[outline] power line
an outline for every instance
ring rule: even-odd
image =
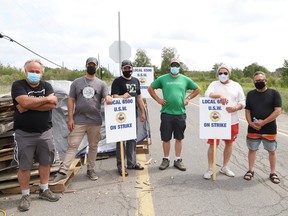
[[[0,33],[0,38],[3,38],[9,40],[10,42],[14,42],[21,46],[22,47],[38,56],[43,59],[44,59],[49,62],[61,68],[62,68],[64,67],[48,59],[37,53],[25,46],[16,41],[10,37],[6,35],[4,35]]]

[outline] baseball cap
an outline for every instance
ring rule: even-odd
[[[133,65],[131,61],[129,60],[123,60],[121,64],[121,68],[122,67],[128,66],[133,67]]]
[[[179,63],[177,64],[181,65],[179,59],[175,58],[172,58],[170,62],[170,66],[172,63]]]
[[[89,57],[86,61],[86,65],[90,63],[95,63],[93,64],[98,65],[98,60],[94,57]]]

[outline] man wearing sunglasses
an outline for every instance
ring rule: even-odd
[[[149,86],[148,91],[153,99],[157,101],[162,107],[161,112],[161,123],[160,127],[161,137],[163,143],[163,147],[164,155],[162,162],[159,168],[160,170],[164,170],[169,167],[170,163],[169,155],[170,149],[170,142],[173,133],[175,141],[175,154],[174,167],[182,171],[186,171],[186,167],[184,165],[182,161],[181,155],[182,147],[182,141],[184,138],[184,132],[186,128],[186,110],[185,106],[189,103],[189,99],[190,100],[198,95],[201,89],[194,81],[184,75],[180,74],[180,61],[177,59],[171,59],[169,67],[169,73],[159,77]],[[162,89],[163,97],[164,98],[160,98],[156,93],[154,89],[158,89]],[[186,95],[186,90],[193,90],[187,97]]]
[[[219,80],[211,82],[205,93],[205,97],[208,97],[216,99],[220,99],[222,104],[227,106],[226,107],[227,112],[231,113],[231,139],[227,140],[224,140],[225,144],[223,155],[223,164],[220,172],[230,177],[234,177],[235,175],[227,166],[231,156],[232,152],[232,145],[236,138],[238,134],[239,122],[237,111],[245,107],[245,96],[242,88],[240,84],[230,79],[231,73],[230,68],[222,64],[217,71],[217,76]],[[214,139],[208,139],[207,143],[209,144],[208,153],[207,152],[208,158],[208,170],[204,173],[203,177],[206,179],[210,179],[213,174],[212,168],[213,164],[213,155],[214,151],[213,147]],[[216,143],[218,148],[220,141],[221,140],[217,139]]]

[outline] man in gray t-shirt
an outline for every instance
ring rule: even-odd
[[[51,185],[57,184],[58,182],[66,177],[68,170],[74,159],[79,146],[85,134],[87,134],[89,145],[89,149],[87,161],[87,177],[94,181],[98,179],[94,168],[97,154],[98,143],[101,137],[100,130],[102,124],[101,111],[101,102],[103,98],[107,104],[112,104],[112,97],[108,94],[109,90],[106,84],[95,76],[96,70],[98,66],[97,58],[91,57],[86,60],[86,75],[79,78],[75,79],[71,85],[68,102],[68,128],[70,132],[68,136],[68,149],[66,153],[62,164],[58,173],[50,184]]]

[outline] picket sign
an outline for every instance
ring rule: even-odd
[[[204,97],[200,97],[199,99],[200,119],[199,128],[200,134],[199,132],[200,139],[213,139],[213,180],[216,180],[216,151],[217,139],[231,139],[231,113],[226,112],[226,105],[222,105],[219,99],[215,99]]]
[[[136,139],[136,119],[135,98],[133,97],[125,99],[121,98],[113,98],[111,105],[104,104],[105,120],[106,139],[107,143],[120,142],[121,156],[122,177],[122,181],[125,182],[124,147],[124,141],[134,139]]]

